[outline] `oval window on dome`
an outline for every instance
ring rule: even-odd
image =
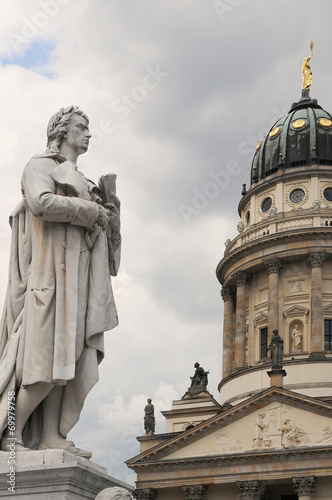
[[[304,200],[305,196],[305,193],[303,189],[296,188],[298,189],[295,189],[290,193],[289,198],[292,203],[299,203]]]
[[[269,136],[271,139],[275,138],[280,132],[280,127],[276,127],[274,128],[270,131]]]
[[[328,187],[324,189],[323,193],[324,197],[327,201],[332,202],[332,187]]]
[[[297,130],[302,128],[305,127],[306,123],[307,122],[303,119],[299,119],[295,120],[292,124],[293,129]]]
[[[325,128],[330,128],[332,124],[332,121],[326,118],[321,118],[319,121],[319,125],[320,125]]]
[[[272,198],[270,197],[268,197],[264,199],[261,205],[261,209],[264,213],[268,211],[269,211],[270,207],[271,209],[272,203]]]

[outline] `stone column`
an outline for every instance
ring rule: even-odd
[[[311,334],[310,353],[318,353],[323,351],[322,339],[323,335],[322,287],[322,265],[325,259],[325,252],[309,253],[308,262],[311,268]]]
[[[260,500],[264,492],[265,488],[265,484],[260,481],[256,480],[249,481],[237,481],[236,483],[239,490],[239,500]]]
[[[316,484],[316,477],[314,476],[308,476],[306,477],[296,477],[292,479],[293,486],[295,491],[298,496],[299,500],[311,500],[311,495],[315,492]]]
[[[264,261],[267,271],[268,275],[269,286],[268,293],[268,345],[270,344],[274,329],[275,330],[279,330],[279,275],[278,277],[279,272],[282,267],[282,261],[276,257],[271,259]]]
[[[235,359],[234,368],[236,369],[245,368],[246,342],[246,286],[249,280],[248,275],[243,271],[238,271],[232,275],[232,279],[236,284],[237,288],[236,293],[236,313],[235,336]]]
[[[184,486],[183,488],[185,495],[188,500],[204,500],[207,494],[207,486],[205,485],[192,485],[190,486]]]
[[[223,378],[224,378],[231,374],[233,369],[234,334],[233,329],[233,319],[234,299],[234,295],[233,290],[229,287],[223,287],[221,291],[221,295],[224,302],[224,315],[223,338]]]
[[[139,500],[153,500],[157,498],[156,490],[150,489],[136,489],[133,493],[134,498],[135,498]]]

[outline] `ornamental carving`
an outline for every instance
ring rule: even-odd
[[[265,260],[264,263],[266,267],[268,274],[275,273],[279,273],[279,272],[282,268],[283,264],[281,260],[278,258],[277,257],[267,260]]]
[[[156,490],[150,489],[136,489],[133,493],[134,498],[138,499],[139,500],[143,499],[150,500],[154,500],[156,497]]]
[[[235,282],[237,287],[246,285],[249,281],[249,275],[243,271],[236,271],[232,276],[233,281]]]
[[[308,261],[310,267],[322,267],[322,265],[326,258],[326,256],[325,252],[314,252],[309,254]]]
[[[264,492],[265,488],[265,484],[260,481],[255,480],[253,481],[237,481],[236,483],[240,493],[240,499],[243,500],[260,500]]]
[[[183,488],[185,495],[188,500],[203,500],[207,493],[207,486],[205,485],[192,485],[190,486],[184,486]]]
[[[306,477],[297,477],[292,479],[293,486],[294,488],[296,493],[300,496],[308,496],[315,492],[316,484],[317,481],[315,476],[308,476]]]
[[[224,302],[229,300],[233,300],[234,296],[234,290],[230,287],[223,287],[221,290],[221,295],[222,299]]]

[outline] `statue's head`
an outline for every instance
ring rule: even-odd
[[[196,369],[200,367],[200,365],[197,361],[194,365],[194,366]]]
[[[148,401],[147,402],[150,404],[152,401],[150,398],[146,400]]]
[[[101,491],[97,496],[95,500],[131,500],[131,495],[129,491],[123,488],[119,487],[113,487],[111,488],[107,488]]]
[[[75,105],[71,105],[65,108],[62,108],[50,118],[47,129],[47,153],[59,153],[59,148],[63,138],[67,131],[72,118],[76,115],[82,116],[86,121],[88,125],[89,121],[87,115]]]

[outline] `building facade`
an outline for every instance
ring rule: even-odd
[[[217,277],[222,286],[221,294],[224,301],[223,354],[223,377],[219,385],[220,401],[215,401],[206,389],[194,394],[187,393],[180,401],[174,401],[172,410],[164,412],[167,421],[166,434],[140,437],[141,453],[126,463],[137,472],[137,498],[156,498],[160,500],[233,500],[252,499],[259,500],[332,499],[332,116],[311,98],[306,87],[300,100],[292,105],[288,114],[279,119],[257,146],[251,169],[251,185],[248,190],[244,187],[239,205],[238,237],[227,241],[225,253],[217,268]],[[283,347],[283,367],[271,366],[270,351],[274,350],[273,331],[278,331]]]

